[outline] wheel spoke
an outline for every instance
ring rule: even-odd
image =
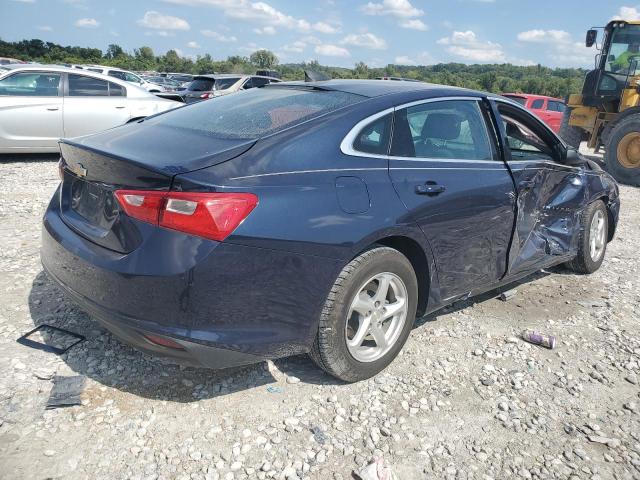
[[[395,302],[390,304],[386,305],[384,310],[383,319],[386,319],[394,316],[404,311],[406,307],[406,300],[403,298],[398,298]]]
[[[371,316],[361,318],[357,331],[354,336],[351,340],[347,339],[347,342],[350,347],[360,347],[365,337],[369,334],[371,322]]]
[[[387,296],[390,283],[388,276],[383,276],[378,279],[378,287],[376,292],[373,298],[374,302],[380,302],[380,305],[384,305],[386,301]]]
[[[373,337],[376,343],[377,347],[382,350],[386,349],[387,345],[387,341],[386,337],[385,332],[379,325],[375,324],[371,324],[369,331]]]

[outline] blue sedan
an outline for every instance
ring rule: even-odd
[[[61,142],[61,183],[44,216],[42,259],[45,270],[77,303],[121,339],[142,350],[187,364],[220,368],[308,352],[325,371],[345,381],[363,380],[383,370],[402,349],[417,316],[515,281],[543,268],[563,264],[582,275],[599,269],[618,220],[619,200],[617,183],[596,165],[565,145],[546,125],[511,100],[480,92],[412,82],[339,80],[312,83],[283,83],[191,105],[97,134]]]

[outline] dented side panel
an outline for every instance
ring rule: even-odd
[[[517,189],[516,216],[516,223],[509,255],[509,274],[516,274],[536,268],[552,261],[552,257],[570,257],[577,253],[581,214],[592,197],[591,191],[602,192],[602,187],[594,189],[594,179],[598,184],[600,177],[585,169],[566,166],[547,161],[518,161],[509,163]]]

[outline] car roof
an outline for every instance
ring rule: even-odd
[[[303,81],[279,83],[278,86],[284,86],[288,85],[339,91],[361,95],[367,97],[376,97],[386,95],[419,91],[427,92],[435,96],[444,93],[458,92],[462,94],[468,94],[471,90],[450,86],[420,82],[387,81],[376,80],[335,79],[337,80],[331,80],[312,82],[303,82]]]
[[[524,93],[503,93],[500,95],[509,97],[510,96],[512,97],[538,99],[550,99],[556,101],[564,102],[562,99],[555,97],[543,95]]]

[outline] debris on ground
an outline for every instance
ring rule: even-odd
[[[505,301],[505,302],[510,300],[517,295],[517,290],[515,289],[511,289],[501,293],[499,297],[501,301]]]
[[[531,330],[526,330],[522,332],[522,338],[529,343],[542,346],[549,349],[554,349],[556,345],[556,337],[552,335],[548,335]]]
[[[362,480],[399,480],[397,476],[393,472],[390,467],[386,465],[382,456],[375,456],[370,462],[370,463],[358,470],[353,472],[356,478]]]
[[[81,395],[85,385],[86,377],[82,375],[75,376],[53,376],[53,384],[46,407],[48,409],[53,409],[78,405],[82,405]]]

